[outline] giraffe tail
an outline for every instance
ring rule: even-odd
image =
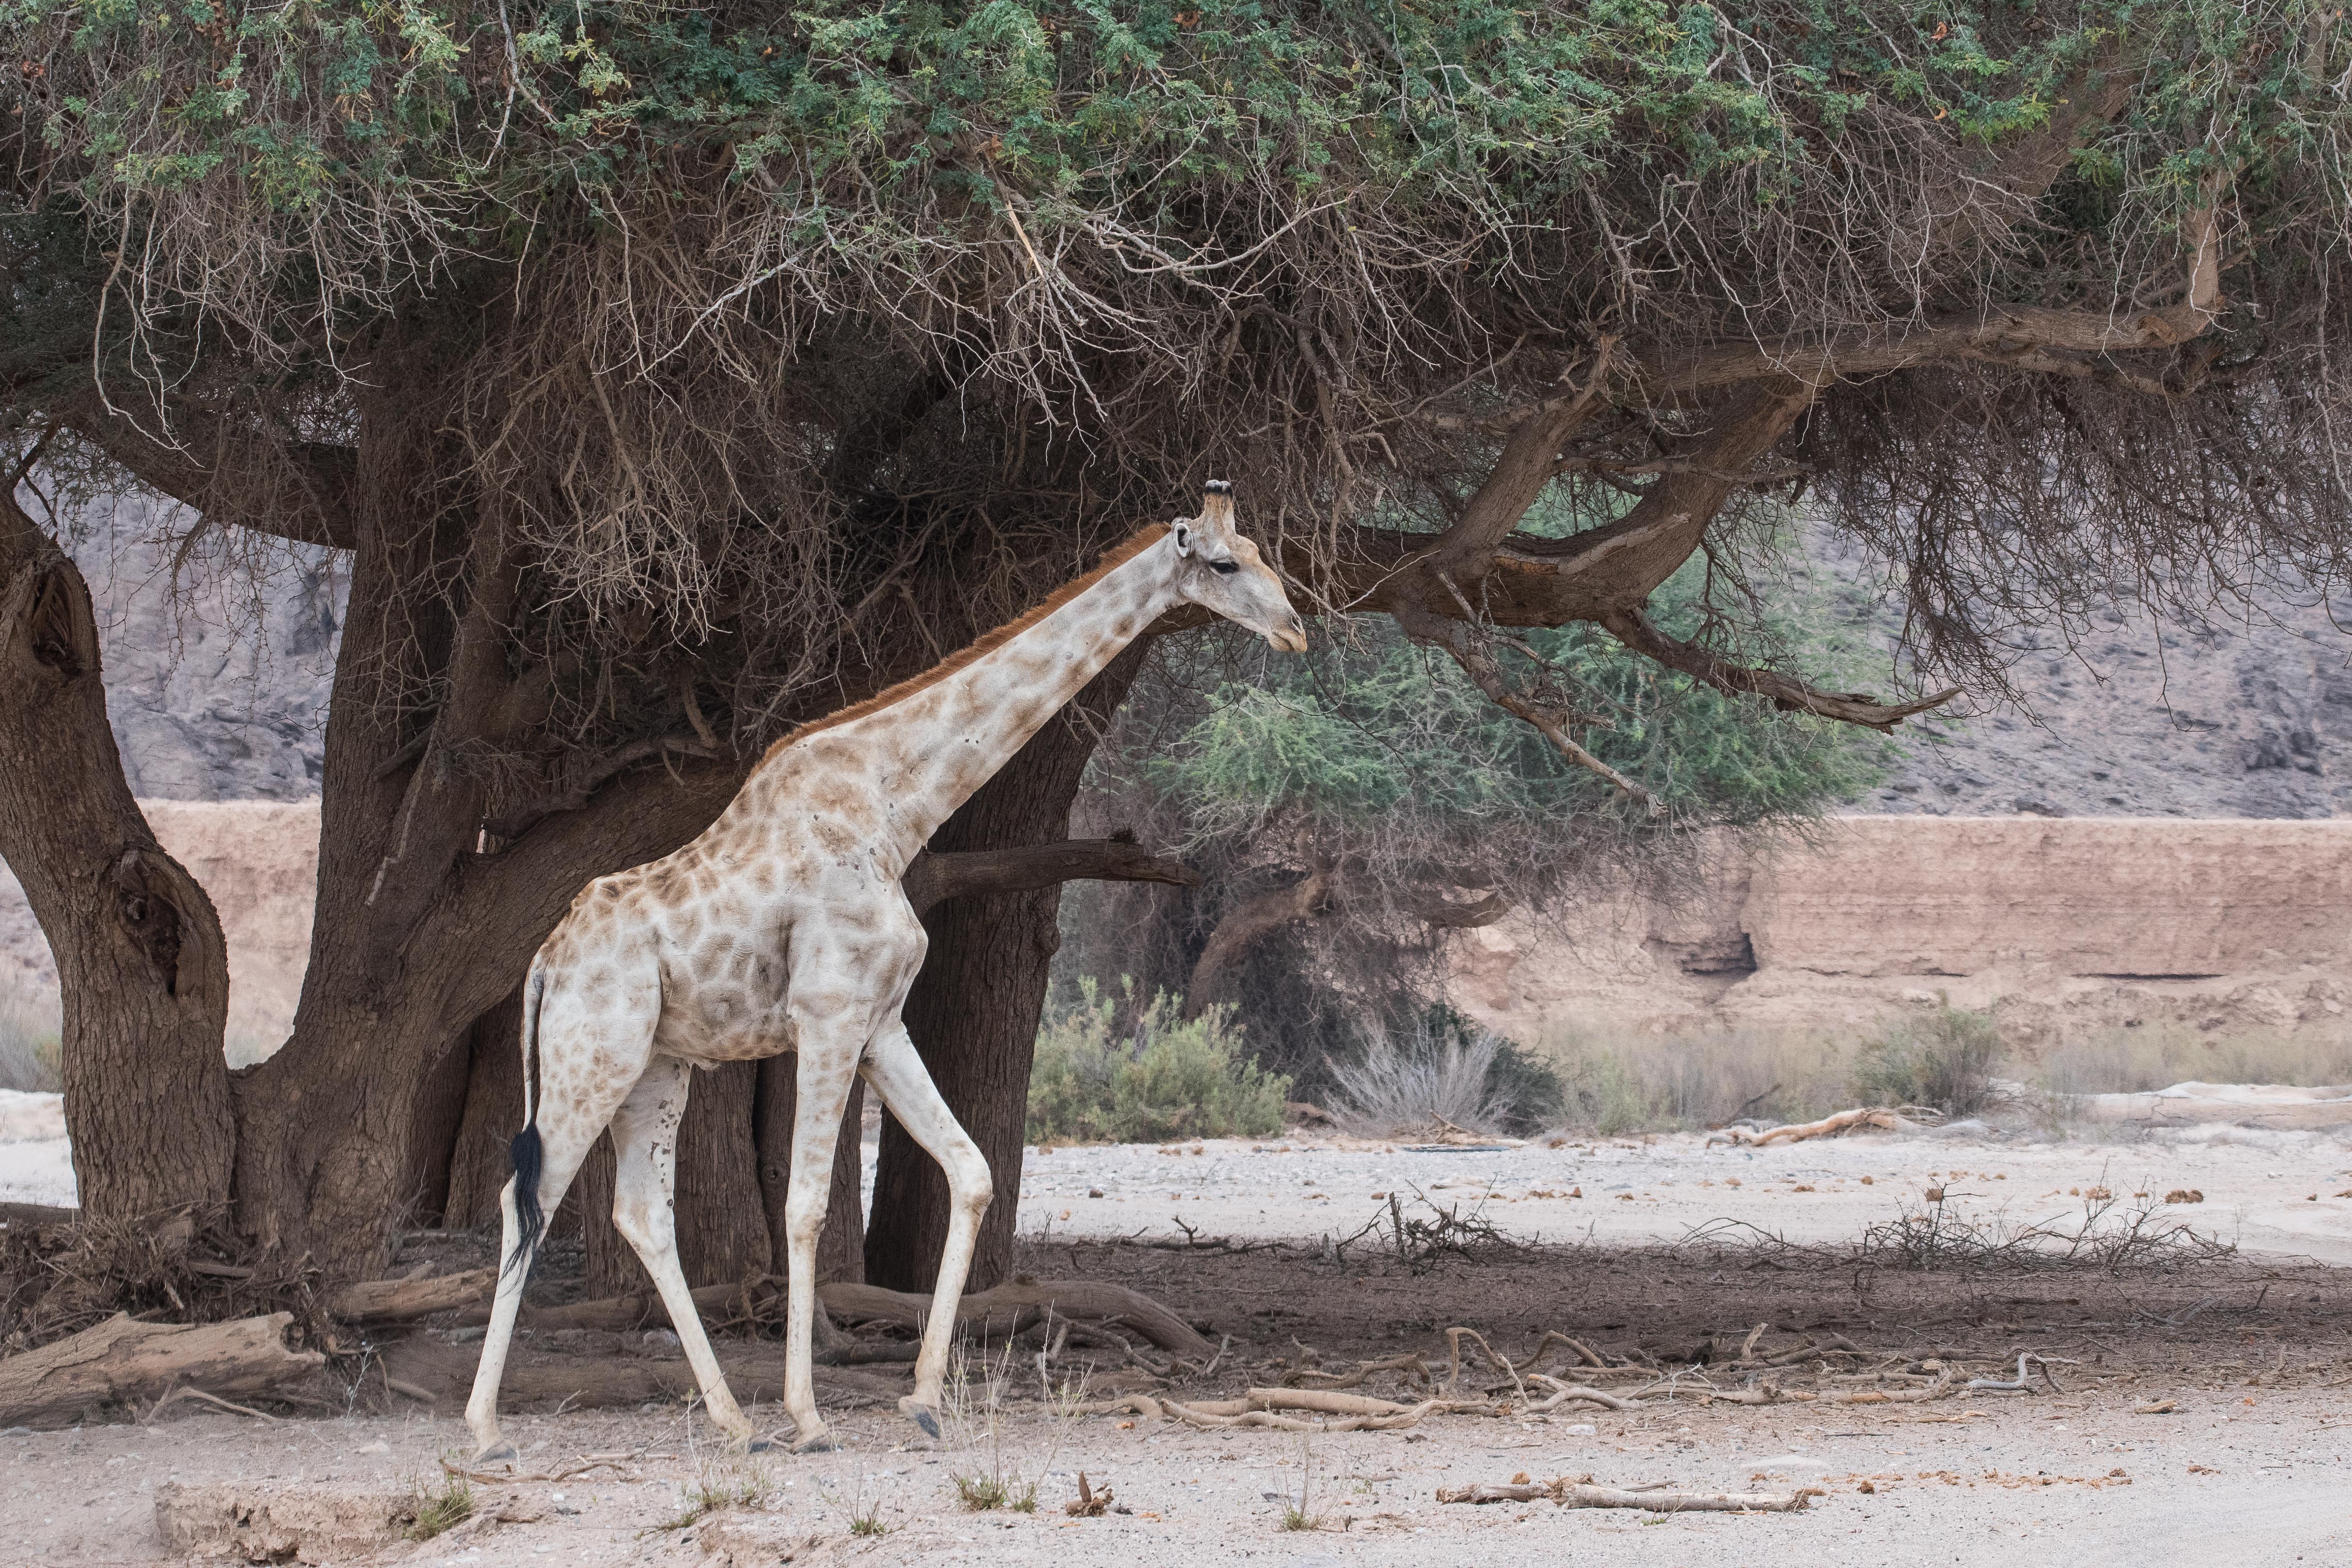
[[[524,1072],[525,1125],[509,1145],[518,1231],[515,1249],[503,1265],[506,1270],[520,1269],[526,1275],[546,1226],[539,1192],[542,1166],[542,1142],[536,1123],[539,1019],[545,986],[544,970],[535,962],[525,987],[521,1042]]]

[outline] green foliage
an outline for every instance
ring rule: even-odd
[[[1990,1099],[1991,1076],[2005,1050],[1991,1014],[1945,1006],[1924,1017],[1899,1020],[1864,1046],[1853,1071],[1853,1088],[1862,1103],[1880,1106],[1923,1105],[1957,1116],[1973,1113]]]
[[[1411,644],[1386,622],[1368,628],[1360,647],[1340,649],[1317,663],[1281,661],[1213,693],[1205,714],[1171,745],[1158,736],[1134,759],[1141,777],[1183,808],[1197,838],[1258,831],[1277,813],[1318,834],[1348,835],[1407,815],[1444,834],[1475,839],[1501,825],[1557,821],[1609,806],[1614,787],[1567,761],[1534,728],[1496,706],[1453,664]],[[1653,790],[1682,821],[1746,823],[1812,811],[1874,787],[1896,754],[1892,741],[1843,725],[1776,714],[1761,700],[1720,693],[1629,653],[1603,631],[1580,624],[1524,634],[1600,721],[1576,737],[1589,750]],[[1855,675],[1856,654],[1825,629],[1821,606],[1805,601],[1764,607],[1761,630],[1813,678],[1832,683]],[[1662,621],[1676,632],[1702,617],[1706,563],[1695,559],[1654,596]]]
[[[1163,993],[1139,1008],[1127,996],[1133,1028],[1123,1033],[1116,1023],[1121,1009],[1087,977],[1074,1003],[1049,1010],[1041,1029],[1031,1078],[1026,1134],[1031,1142],[1154,1142],[1176,1138],[1270,1134],[1279,1131],[1289,1080],[1245,1059],[1230,1009],[1212,1008],[1186,1020],[1176,999]]]
[[[282,235],[356,239],[391,270],[415,263],[415,246],[522,246],[551,196],[601,223],[621,192],[676,192],[687,162],[719,161],[771,193],[814,271],[851,255],[901,263],[944,206],[998,211],[1017,194],[1042,235],[1176,187],[1470,211],[1531,243],[1570,216],[1576,193],[1608,171],[1650,170],[1688,188],[1686,210],[1772,211],[1816,186],[1838,188],[1890,110],[1962,149],[2043,127],[2108,69],[2136,79],[2132,113],[2076,156],[2082,179],[2122,198],[2074,209],[2096,224],[2169,221],[2217,166],[2261,182],[2326,145],[2344,106],[2327,90],[2345,57],[2333,0],[2086,0],[2024,7],[2003,1],[1777,0],[1737,14],[1663,0],[1594,0],[1525,9],[1486,0],[1312,4],[1305,0],[1200,0],[1191,9],[1132,0],[940,0],[888,7],[851,0],[672,8],[630,0],[0,0],[41,151],[96,204],[203,187],[275,214]],[[330,269],[310,279],[356,298],[378,282]],[[282,280],[295,287],[316,260],[289,244]],[[1519,247],[1504,246],[1478,265],[1517,266]]]

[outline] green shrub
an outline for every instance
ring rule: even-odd
[[[1855,1064],[1852,1086],[1863,1104],[1930,1106],[1956,1117],[1973,1113],[1989,1101],[1992,1073],[2004,1051],[1991,1014],[1940,1005],[1933,1014],[1895,1022],[1863,1047]]]
[[[1242,1052],[1241,1034],[1229,1008],[1213,1007],[1187,1020],[1177,999],[1163,992],[1138,1009],[1130,989],[1124,998],[1134,1019],[1131,1033],[1118,1030],[1119,1005],[1086,977],[1075,1005],[1047,1014],[1039,1035],[1030,1082],[1026,1133],[1030,1142],[1154,1142],[1178,1138],[1268,1134],[1280,1131],[1290,1079],[1266,1071]]]

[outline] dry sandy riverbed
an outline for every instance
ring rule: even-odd
[[[2070,1359],[2061,1394],[1960,1394],[1917,1405],[1742,1406],[1648,1396],[1640,1410],[1429,1418],[1412,1430],[1298,1436],[1255,1430],[1204,1432],[1120,1416],[1065,1418],[1036,1398],[1034,1364],[944,1445],[907,1445],[889,1367],[821,1375],[847,1452],[712,1466],[707,1424],[679,1407],[514,1415],[508,1426],[536,1471],[610,1454],[614,1465],[563,1481],[478,1487],[475,1519],[432,1542],[373,1544],[310,1528],[309,1555],[322,1562],[444,1563],[1113,1563],[1121,1564],[1575,1563],[2352,1563],[2352,1469],[2341,1457],[2352,1404],[2352,1148],[2318,1135],[2228,1133],[2182,1142],[2042,1143],[1975,1135],[1866,1138],[1732,1153],[1685,1136],[1427,1155],[1309,1140],[1032,1152],[1024,1186],[1024,1268],[1043,1277],[1097,1275],[1149,1291],[1234,1341],[1226,1364],[1176,1389],[1202,1398],[1276,1383],[1311,1357],[1328,1368],[1412,1349],[1443,1354],[1444,1328],[1467,1323],[1517,1355],[1551,1328],[1667,1365],[1769,1322],[1767,1347],[1838,1333],[1875,1361],[1937,1357],[1981,1372],[2023,1350]],[[171,1561],[156,1525],[158,1488],[222,1486],[290,1520],[308,1508],[362,1520],[405,1497],[466,1441],[457,1408],[391,1409],[363,1388],[350,1414],[267,1422],[178,1407],[159,1423],[0,1437],[0,1518],[16,1560],[128,1564]],[[2119,1194],[2201,1189],[2203,1204],[2162,1208],[2241,1247],[2235,1259],[2119,1273],[2084,1266],[2020,1273],[1866,1267],[1686,1234],[1707,1220],[1739,1220],[1802,1241],[1843,1243],[1943,1187],[1948,1209],[1988,1228],[2072,1215],[2094,1185]],[[1808,1512],[1736,1517],[1438,1504],[1438,1489],[1526,1474],[1704,1489],[1823,1490]],[[1527,1243],[1413,1270],[1366,1238],[1335,1258],[1325,1244],[1386,1210],[1390,1192],[1463,1206]],[[1035,1514],[962,1511],[953,1479],[994,1469],[1039,1487]],[[687,1488],[748,1479],[757,1499],[676,1529]],[[1292,1242],[1279,1250],[1165,1250],[1178,1217],[1204,1237]],[[1065,1518],[1081,1469],[1132,1512]],[[1307,1468],[1312,1531],[1282,1527]],[[853,1516],[870,1510],[887,1534],[852,1534]],[[1363,1391],[1402,1396],[1403,1384],[1383,1376]]]

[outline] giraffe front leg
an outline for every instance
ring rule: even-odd
[[[863,1043],[845,1032],[803,1023],[799,1033],[791,1163],[785,1206],[787,1296],[787,1330],[784,1404],[795,1425],[795,1452],[822,1451],[837,1448],[816,1406],[813,1377],[814,1326],[816,1309],[815,1260],[828,1206],[836,1144]]]
[[[950,1189],[950,1226],[915,1372],[915,1389],[899,1406],[928,1436],[939,1437],[943,1382],[955,1332],[957,1311],[975,1251],[979,1225],[992,1197],[992,1178],[984,1155],[955,1118],[934,1085],[902,1023],[895,1021],[878,1035],[866,1058],[864,1075],[902,1128],[942,1166]]]
[[[674,1186],[677,1130],[685,1112],[691,1082],[690,1064],[674,1057],[656,1056],[611,1123],[616,1158],[614,1215],[614,1226],[632,1245],[662,1299],[704,1396],[706,1408],[738,1452],[761,1448],[751,1423],[734,1400],[711,1348],[677,1256],[675,1236]]]

